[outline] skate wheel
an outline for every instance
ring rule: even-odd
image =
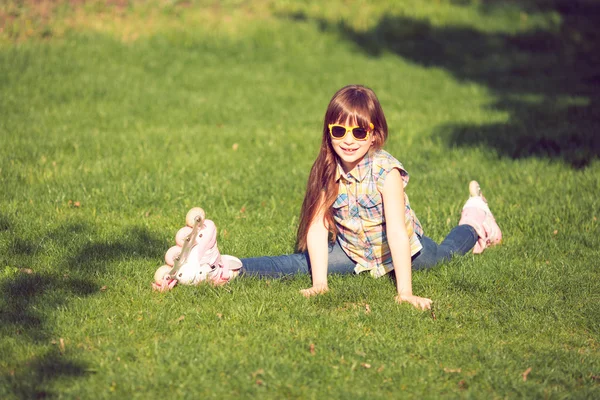
[[[165,276],[167,276],[171,269],[171,267],[167,265],[163,265],[157,269],[155,273],[154,278],[155,283],[160,284],[164,281]]]
[[[192,228],[187,226],[182,228],[177,232],[177,233],[175,237],[175,241],[177,245],[183,247],[183,246],[191,232],[192,232]],[[193,238],[190,239],[193,240]]]
[[[186,217],[186,223],[188,226],[193,227],[198,217],[202,219],[203,221],[205,218],[205,213],[203,209],[198,207],[193,207],[195,208],[190,209],[187,214]]]
[[[165,255],[165,261],[167,265],[172,266],[173,266],[176,258],[181,254],[182,248],[178,246],[172,246],[172,247],[168,249]]]

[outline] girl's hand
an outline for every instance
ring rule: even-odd
[[[408,302],[417,308],[422,310],[431,309],[432,300],[428,298],[424,298],[412,295],[403,295],[399,294],[395,296],[395,300],[397,303]]]
[[[325,293],[329,291],[327,284],[323,284],[325,285],[317,285],[307,289],[303,289],[299,291],[304,297],[308,298],[316,295]]]

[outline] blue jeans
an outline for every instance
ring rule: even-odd
[[[412,269],[417,270],[426,269],[451,259],[454,254],[463,255],[473,248],[478,238],[476,231],[470,225],[461,225],[454,228],[439,245],[429,238],[425,236],[421,238],[422,250],[412,257]],[[310,273],[310,263],[308,252],[272,257],[268,256],[253,258],[246,258],[241,260],[243,264],[242,273],[247,275],[276,278],[289,275]],[[339,243],[335,242],[329,245],[328,273],[347,274],[354,273],[355,264],[340,247]]]

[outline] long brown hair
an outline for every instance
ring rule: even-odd
[[[336,238],[337,232],[334,220],[332,206],[338,196],[338,188],[335,179],[337,164],[337,156],[333,149],[329,132],[328,125],[349,119],[356,120],[356,124],[368,130],[371,122],[374,126],[372,151],[382,148],[388,136],[387,123],[382,108],[374,92],[369,88],[359,85],[350,85],[342,88],[333,96],[328,106],[324,119],[322,140],[319,153],[311,169],[308,180],[306,192],[301,211],[296,246],[299,251],[305,251],[307,247],[307,236],[309,228],[316,216],[323,212],[324,221],[333,242]]]

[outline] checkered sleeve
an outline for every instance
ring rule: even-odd
[[[409,176],[407,172],[404,168],[401,162],[396,159],[388,153],[380,151],[375,158],[373,164],[373,173],[375,177],[377,185],[377,189],[382,192],[384,187],[385,181],[390,171],[394,169],[398,169],[400,173],[405,187],[407,186],[409,180]]]
[[[385,180],[391,170],[395,168],[399,170],[405,189],[409,181],[409,174],[404,168],[401,162],[388,153],[381,149],[374,158],[373,169],[373,174],[375,177],[377,183],[377,187],[380,192],[382,191],[385,183]],[[412,209],[407,195],[405,191],[405,207],[406,205],[405,219],[407,226],[407,230],[411,239],[411,246],[414,251],[421,248],[421,246],[416,236],[411,235],[413,232],[421,238],[424,234],[422,226],[415,213]]]

